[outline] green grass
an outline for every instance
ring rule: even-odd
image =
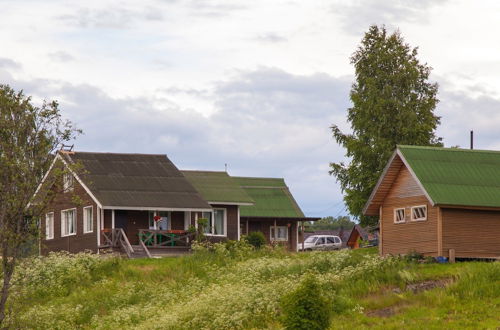
[[[98,258],[94,256],[54,256],[48,259],[31,260],[21,272],[23,280],[14,288],[10,306],[9,325],[14,328],[63,329],[69,328],[134,329],[188,329],[281,328],[279,303],[282,296],[298,285],[304,276],[309,274],[317,278],[326,297],[332,301],[332,329],[372,328],[379,329],[439,329],[475,328],[494,329],[500,327],[500,262],[474,262],[447,264],[420,264],[398,259],[380,259],[374,249],[334,252],[290,253],[280,250],[249,251],[247,247],[227,250],[220,244],[214,252],[203,251],[190,256],[175,258],[122,260]],[[440,281],[448,285],[414,293],[405,288],[424,281]]]

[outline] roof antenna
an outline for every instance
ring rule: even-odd
[[[471,130],[470,133],[470,149],[473,150],[473,130]]]
[[[225,165],[225,171],[227,174],[227,166],[228,168],[227,163],[223,164]]]
[[[72,145],[68,145],[62,144],[60,150],[62,151],[71,152],[73,150],[74,146],[74,144]]]

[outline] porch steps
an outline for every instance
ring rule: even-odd
[[[174,257],[186,255],[190,253],[190,247],[178,247],[158,248],[154,248],[148,247],[148,249],[152,258],[170,257]],[[146,258],[148,257],[146,253],[140,245],[132,245],[134,252],[131,256],[131,258]]]
[[[134,252],[132,252],[130,257],[131,259],[140,258],[147,258],[149,257],[147,252],[145,251],[141,245],[132,245]]]

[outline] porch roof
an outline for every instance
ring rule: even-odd
[[[141,154],[100,153],[90,152],[66,152],[61,155],[68,161],[81,164],[85,172],[79,176],[83,183],[103,206],[130,207],[150,207],[184,209],[211,209],[210,205],[206,202],[198,192],[169,159],[164,155]]]

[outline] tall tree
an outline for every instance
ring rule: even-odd
[[[32,199],[45,174],[53,160],[53,152],[60,144],[73,138],[78,131],[74,129],[71,123],[62,119],[60,113],[57,102],[44,103],[39,107],[33,105],[30,97],[25,96],[22,91],[18,92],[5,85],[0,85],[0,235],[1,271],[2,285],[0,293],[0,325],[4,326],[5,308],[10,290],[11,282],[17,262],[25,250],[27,245],[36,241],[39,232],[38,219],[45,209],[48,193],[34,204]],[[61,171],[53,175],[64,175]]]
[[[440,123],[440,117],[433,114],[438,101],[437,96],[438,84],[429,82],[431,67],[421,64],[417,58],[417,48],[411,48],[404,40],[398,31],[388,35],[385,26],[379,27],[372,24],[362,40],[360,46],[353,54],[350,59],[355,68],[355,81],[352,86],[350,96],[353,106],[349,108],[347,118],[351,125],[352,133],[348,134],[343,133],[336,124],[331,127],[335,140],[346,149],[346,157],[350,160],[350,164],[338,163],[331,163],[331,174],[335,176],[344,194],[344,200],[351,214],[360,219],[362,225],[376,224],[377,218],[362,216],[362,210],[383,169],[397,144],[412,145],[442,145],[441,140],[434,132]]]

